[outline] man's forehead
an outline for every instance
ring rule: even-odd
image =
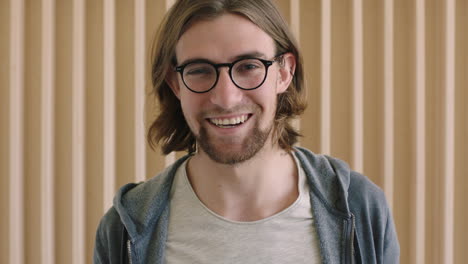
[[[222,62],[234,60],[243,57],[253,57],[266,58],[274,55],[275,47],[273,39],[265,32],[245,17],[228,13],[213,19],[207,20],[202,20],[192,23],[190,27],[183,33],[176,45],[176,55],[179,65],[184,61],[200,58],[214,61],[221,60]]]

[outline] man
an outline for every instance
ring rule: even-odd
[[[179,0],[170,10],[161,26],[155,47],[152,73],[154,89],[158,96],[161,112],[150,128],[148,139],[153,145],[160,144],[164,153],[186,150],[190,153],[156,176],[144,183],[127,185],[120,189],[114,200],[114,205],[101,221],[97,232],[94,259],[95,263],[381,263],[397,263],[399,258],[399,246],[392,218],[382,191],[363,176],[350,170],[346,164],[333,158],[314,154],[306,149],[293,147],[298,135],[288,122],[303,112],[305,108],[302,63],[298,49],[287,26],[270,0]]]

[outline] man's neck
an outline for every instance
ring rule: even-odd
[[[296,200],[298,195],[297,183],[298,179],[296,166],[292,154],[278,148],[272,148],[262,150],[250,160],[234,165],[221,164],[211,160],[204,152],[199,152],[190,159],[187,168],[187,174],[190,182],[199,199],[209,208],[218,214],[231,220],[242,221],[253,221],[262,219],[275,214],[286,208]]]

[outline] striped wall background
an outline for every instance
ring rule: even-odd
[[[182,154],[178,153],[166,157],[149,150],[145,142],[145,131],[157,108],[148,92],[148,49],[154,30],[173,1],[153,0],[0,0],[0,212],[0,263],[69,263],[78,264],[91,263],[94,235],[98,221],[111,204],[115,189],[128,182],[143,180],[153,175]],[[384,190],[392,207],[401,245],[401,263],[466,263],[468,256],[468,138],[468,0],[277,0],[278,4],[298,38],[304,55],[307,77],[309,106],[307,112],[296,124],[305,135],[300,144],[316,152],[334,155],[349,162],[353,168],[364,173]]]

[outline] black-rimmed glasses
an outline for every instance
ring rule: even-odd
[[[252,90],[258,88],[263,84],[267,77],[268,69],[282,55],[280,55],[273,58],[273,60],[267,60],[256,58],[243,58],[230,63],[225,63],[215,64],[207,60],[197,60],[176,67],[175,70],[181,74],[182,81],[189,90],[195,93],[204,93],[209,91],[215,87],[219,78],[219,67],[228,67],[229,76],[234,84],[239,88],[245,90]]]

